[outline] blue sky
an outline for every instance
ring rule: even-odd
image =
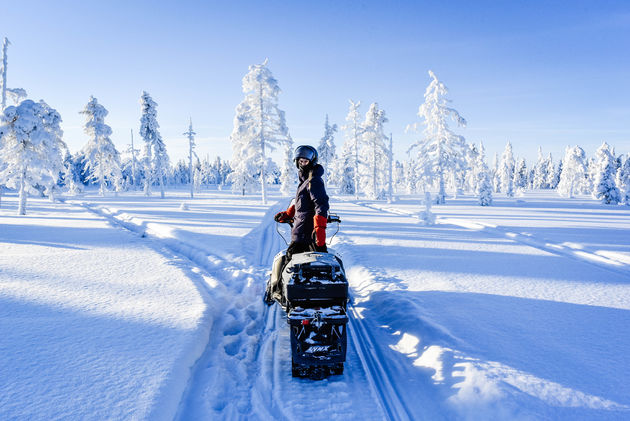
[[[419,121],[416,114],[429,80],[429,68],[449,87],[452,105],[468,122],[467,128],[456,130],[470,142],[483,141],[491,160],[511,140],[516,155],[535,160],[538,145],[559,160],[566,145],[580,144],[590,156],[603,140],[613,145],[618,153],[630,153],[630,2],[626,1],[464,1],[460,2],[388,1],[251,1],[209,2],[111,1],[103,2],[69,1],[35,1],[6,4],[0,17],[0,36],[9,37],[8,86],[25,88],[32,99],[43,99],[62,114],[66,142],[74,152],[86,143],[79,112],[93,94],[110,112],[106,122],[115,130],[112,138],[120,150],[126,149],[132,128],[139,144],[140,94],[146,89],[158,104],[158,120],[172,160],[186,156],[185,132],[189,116],[193,121],[200,156],[231,158],[230,136],[235,106],[242,100],[241,81],[249,65],[269,59],[269,66],[283,90],[278,103],[285,113],[294,142],[317,144],[323,133],[324,117],[328,113],[332,123],[344,124],[349,99],[362,101],[362,112],[366,112],[371,102],[378,102],[390,120],[385,129],[393,134],[396,159],[405,159],[408,146],[420,135],[405,132],[406,125]],[[344,138],[339,132],[335,142],[340,148]]]

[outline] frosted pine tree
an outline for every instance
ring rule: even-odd
[[[85,157],[85,168],[91,179],[95,180],[99,185],[99,194],[104,197],[105,187],[108,180],[112,186],[122,177],[119,153],[110,138],[112,131],[110,127],[103,121],[109,112],[102,105],[98,103],[97,99],[91,96],[89,101],[80,113],[85,115],[84,131],[88,136],[88,143],[84,146],[83,150]]]
[[[479,151],[475,160],[473,172],[475,176],[475,193],[478,197],[480,206],[488,206],[492,205],[492,192],[493,188],[488,167],[485,161],[485,149],[481,141],[478,151]]]
[[[507,197],[514,197],[514,190],[513,179],[514,175],[515,163],[513,155],[511,143],[508,141],[503,152],[499,166],[499,176],[501,181],[501,187],[503,191]]]
[[[329,181],[330,169],[336,155],[336,150],[334,142],[334,136],[338,129],[336,124],[330,125],[328,115],[326,113],[324,131],[324,135],[321,139],[318,148],[318,163],[323,166],[325,171],[324,173],[325,181]]]
[[[45,186],[52,201],[52,194],[60,173],[64,170],[63,153],[67,148],[62,139],[63,132],[60,127],[61,118],[57,111],[48,106],[44,101],[36,103],[31,100],[24,100],[19,105],[6,107],[0,116],[0,162],[4,162],[6,166],[0,173],[0,181],[4,183],[9,187],[18,189],[19,194],[18,215],[26,215],[27,193],[40,193],[35,189],[36,185]]]
[[[343,127],[346,134],[346,144],[351,145],[353,153],[348,155],[347,158],[346,165],[351,165],[353,168],[352,173],[354,177],[354,189],[355,199],[358,199],[360,190],[359,179],[360,175],[359,170],[360,159],[359,158],[359,151],[363,130],[360,119],[359,106],[360,108],[360,101],[356,102],[349,100],[350,104],[349,110],[346,119],[346,123]]]
[[[387,156],[388,160],[387,185],[387,197],[388,203],[393,202],[394,174],[393,148],[393,137],[391,133],[390,133],[388,146],[387,150],[388,154]]]
[[[418,166],[421,171],[431,174],[433,178],[437,178],[438,192],[436,199],[437,204],[445,204],[445,182],[448,175],[455,172],[460,168],[464,166],[465,140],[463,136],[457,135],[448,128],[448,120],[452,119],[460,126],[465,126],[466,122],[455,109],[448,107],[450,101],[446,99],[447,89],[445,85],[439,81],[433,72],[429,70],[429,75],[432,79],[424,94],[425,101],[419,108],[418,114],[422,120],[425,127],[423,131],[423,138],[412,145],[409,151],[417,147]],[[409,127],[417,128],[417,123]]]
[[[479,152],[476,145],[473,143],[468,146],[466,154],[466,165],[465,186],[467,191],[474,192],[476,183],[476,175],[474,171],[475,165]]]
[[[329,179],[339,188],[339,194],[355,194],[354,173],[354,161],[355,157],[354,146],[351,141],[346,141],[343,146],[339,157],[335,159]]]
[[[513,180],[514,190],[521,196],[527,188],[527,184],[528,172],[525,159],[523,158],[519,158],[516,163]]]
[[[549,189],[553,189],[556,184],[556,171],[553,161],[552,155],[550,152],[545,162],[547,167],[546,168],[545,188]]]
[[[258,176],[261,189],[262,203],[266,205],[267,161],[267,151],[274,151],[276,146],[284,146],[289,140],[289,135],[285,120],[285,114],[278,106],[278,96],[281,91],[276,80],[267,66],[267,58],[262,64],[249,66],[249,70],[242,80],[242,89],[246,96],[237,108],[231,138],[233,146],[233,160],[235,164],[233,179],[237,181],[233,185],[233,191],[244,191],[253,187],[250,182],[250,177],[254,175]]]
[[[585,153],[583,149],[578,146],[565,148],[565,154],[562,160],[562,168],[563,168],[557,188],[557,191],[559,195],[564,197],[573,198],[575,193],[578,191],[585,178],[586,174]]]
[[[145,183],[144,190],[146,197],[151,195],[150,186],[155,181],[159,181],[161,198],[164,198],[164,178],[166,177],[169,166],[169,159],[167,154],[165,145],[159,132],[159,125],[157,121],[157,104],[146,91],[142,93],[141,100],[141,106],[140,135],[143,139],[145,143],[144,154]]]
[[[619,189],[615,186],[616,165],[614,153],[605,141],[596,152],[596,170],[594,182],[593,198],[600,200],[605,204],[618,204],[621,199]]]
[[[544,188],[545,182],[547,178],[547,167],[545,159],[542,152],[542,148],[540,146],[538,149],[538,157],[533,169],[533,174],[532,189],[539,189]]]
[[[297,180],[297,174],[295,164],[293,157],[293,143],[292,138],[288,135],[288,140],[285,144],[284,149],[284,156],[280,180],[281,185],[280,190],[281,193],[286,196],[291,196],[295,191]]]
[[[386,142],[388,138],[384,133],[384,125],[388,120],[385,116],[385,112],[379,109],[377,103],[372,103],[367,113],[363,124],[362,147],[362,152],[363,164],[360,168],[361,180],[361,184],[369,198],[374,199],[382,199],[385,192],[389,151]]]
[[[630,156],[625,156],[623,163],[619,170],[619,182],[618,187],[620,190],[621,198],[621,202],[625,203],[625,204],[630,206]]]
[[[189,127],[187,132],[183,133],[187,137],[189,146],[189,167],[190,197],[193,198],[194,196],[194,175],[193,160],[193,156],[197,157],[194,151],[195,145],[194,139],[194,135],[197,134],[193,131],[192,122],[191,118],[189,122]]]
[[[495,152],[492,169],[489,173],[494,192],[497,193],[501,192],[501,184],[499,166],[499,159],[498,152]]]

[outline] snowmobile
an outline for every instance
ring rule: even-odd
[[[265,302],[270,305],[276,302],[285,310],[290,330],[290,337],[292,361],[292,376],[322,379],[332,374],[337,375],[343,373],[346,356],[347,340],[346,326],[348,322],[347,310],[348,292],[348,284],[342,260],[338,254],[329,249],[329,252],[312,251],[294,254],[289,261],[284,250],[275,256],[265,297]],[[327,222],[341,222],[337,215],[330,215]]]

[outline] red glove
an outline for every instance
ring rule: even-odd
[[[275,215],[274,220],[277,222],[282,223],[286,223],[292,220],[294,216],[295,212],[295,208],[292,204],[286,211],[280,212]]]
[[[326,244],[326,233],[327,217],[320,215],[314,215],[314,227],[315,241],[317,246],[321,247]]]

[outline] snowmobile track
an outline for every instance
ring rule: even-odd
[[[385,361],[379,349],[375,344],[363,320],[353,305],[349,302],[348,306],[350,321],[348,332],[352,343],[359,357],[372,389],[380,404],[384,412],[390,420],[412,420],[413,418],[404,403],[399,399],[400,394],[397,390],[395,384],[391,382],[386,369],[381,361]]]

